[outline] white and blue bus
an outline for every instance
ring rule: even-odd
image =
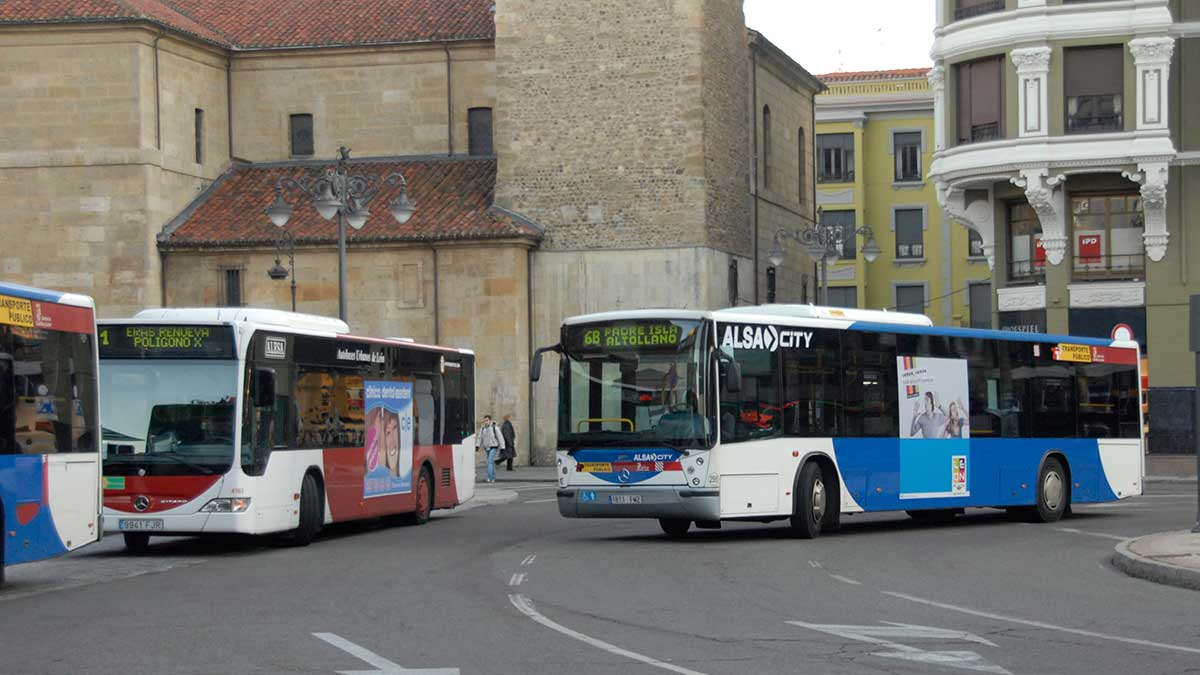
[[[4,566],[46,559],[83,546],[100,538],[100,465],[98,439],[97,351],[93,300],[89,298],[0,282],[0,540],[0,583],[4,583]]]
[[[711,311],[639,310],[570,317],[562,326],[560,343],[536,352],[530,375],[537,380],[544,351],[560,354],[557,470],[559,511],[566,517],[656,518],[667,535],[681,536],[692,526],[717,529],[722,521],[789,521],[796,534],[809,538],[838,529],[841,514],[904,510],[916,519],[948,519],[970,507],[1001,507],[1020,517],[1049,523],[1063,517],[1073,503],[1104,502],[1142,494],[1143,467],[1138,344],[1067,336],[936,327],[923,315],[792,305],[768,305]]]

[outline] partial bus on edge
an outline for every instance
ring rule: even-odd
[[[100,322],[98,331],[102,367],[100,393],[106,412],[103,422],[105,531],[123,533],[128,548],[143,549],[151,536],[217,533],[276,534],[289,543],[304,545],[327,523],[385,516],[412,523],[425,523],[433,509],[451,508],[471,498],[474,492],[474,357],[471,351],[350,335],[347,324],[339,320],[262,308],[148,309],[129,319]]]
[[[838,529],[841,515],[869,511],[906,511],[916,519],[950,518],[968,507],[999,507],[1028,520],[1055,521],[1074,503],[1104,502],[1142,494],[1143,458],[1138,344],[1077,337],[937,327],[922,315],[805,306],[769,305],[706,312],[655,310],[604,313],[570,318],[562,326],[560,343],[537,352],[530,375],[537,380],[544,351],[560,354],[557,457],[559,511],[566,517],[655,517],[668,535],[682,535],[692,526],[717,529],[722,521],[769,521],[785,519],[804,538]]]
[[[51,558],[96,541],[100,536],[100,462],[98,450],[97,362],[93,300],[86,296],[60,293],[0,282],[0,585],[4,581],[4,566]]]

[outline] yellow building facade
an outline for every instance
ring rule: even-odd
[[[934,184],[926,178],[934,150],[934,100],[927,78],[928,68],[841,73],[818,76],[829,89],[816,98],[815,157],[816,200],[824,224],[843,227],[841,257],[828,266],[828,305],[921,312],[940,325],[993,328],[994,303],[990,272],[980,239],[967,229],[945,218],[938,203]],[[880,251],[874,261],[865,260],[864,247],[872,234]]]

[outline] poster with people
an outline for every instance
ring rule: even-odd
[[[922,499],[969,496],[970,420],[967,360],[962,359],[902,356],[897,358],[897,378],[900,424],[900,499]]]
[[[364,498],[407,493],[412,491],[413,435],[413,386],[411,382],[366,381],[364,403],[366,410],[364,451],[365,455]]]

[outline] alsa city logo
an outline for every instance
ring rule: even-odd
[[[813,335],[813,331],[780,330],[771,325],[761,326],[727,326],[724,332],[721,346],[739,349],[764,349],[773,352],[780,348],[809,348]]]

